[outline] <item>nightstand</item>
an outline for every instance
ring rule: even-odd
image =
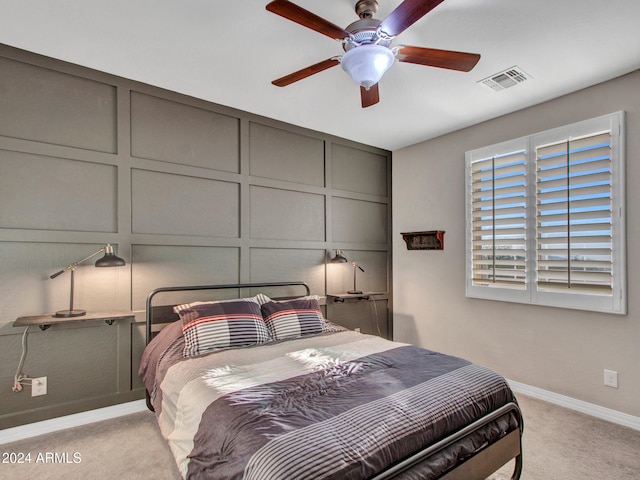
[[[41,330],[45,330],[52,325],[91,321],[96,321],[103,320],[110,326],[114,321],[130,319],[134,320],[134,313],[130,311],[109,311],[107,312],[89,312],[83,316],[62,318],[51,315],[29,316],[18,318],[13,324],[14,327],[25,326],[32,326],[37,325]]]

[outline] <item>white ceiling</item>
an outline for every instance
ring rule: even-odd
[[[393,43],[478,53],[483,57],[470,73],[466,73],[396,62],[379,83],[381,103],[362,110],[358,87],[338,66],[283,88],[273,86],[270,81],[343,52],[338,42],[266,11],[267,0],[0,0],[0,42],[10,45],[235,108],[368,144],[393,150],[431,138],[596,84],[640,68],[640,0],[446,0],[399,36]],[[344,28],[357,19],[354,0],[294,0],[296,4]],[[477,82],[513,66],[521,67],[532,79],[499,93]],[[376,18],[384,19],[402,0],[381,0]]]

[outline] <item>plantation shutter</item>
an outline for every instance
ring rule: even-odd
[[[478,286],[491,286],[524,290],[526,286],[526,164],[525,151],[521,150],[497,156],[486,157],[471,162],[471,210],[471,258],[472,284]]]
[[[541,291],[611,295],[613,274],[612,201],[611,133],[606,132],[536,147],[537,195],[536,209],[537,289]]]

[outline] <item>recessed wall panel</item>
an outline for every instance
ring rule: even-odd
[[[117,141],[116,132],[116,90],[114,86],[24,63],[0,57],[0,131],[0,135],[16,138],[103,152],[115,153]]]
[[[138,157],[235,173],[239,173],[239,119],[192,106],[136,92],[131,92],[131,148],[133,156]]]
[[[348,191],[383,196],[388,196],[387,175],[387,157],[382,155],[338,144],[332,144],[333,163],[332,174],[332,188]]]
[[[196,177],[133,169],[132,174],[132,231],[136,233],[188,235],[235,238],[239,237],[239,184]]]
[[[380,336],[384,338],[388,338],[388,327],[387,314],[388,304],[387,300],[375,300],[374,296],[367,300],[349,300],[339,304],[339,309],[336,304],[327,306],[327,318],[331,321],[349,329],[354,329],[358,328],[362,333],[376,335]]]
[[[334,196],[332,220],[334,241],[349,243],[371,243],[386,244],[388,236],[388,208],[386,204],[336,197]]]
[[[104,232],[115,232],[117,228],[116,202],[117,190],[117,167],[88,162],[9,151],[0,149],[0,228],[48,230]]]
[[[325,199],[322,195],[253,186],[250,191],[251,219],[251,238],[258,239],[273,239],[311,241],[323,241],[325,237]]]
[[[144,310],[147,297],[152,290],[161,287],[191,285],[232,284],[239,282],[239,249],[234,247],[169,246],[151,245],[132,245],[132,304],[134,310]],[[166,296],[162,300],[181,302],[193,301],[195,298]]]
[[[356,290],[371,292],[388,292],[388,255],[386,251],[371,251],[342,249],[343,253],[350,262],[344,263],[327,263],[327,293],[342,293],[350,290],[354,290],[354,270],[352,262],[356,262],[364,271],[356,268],[355,272]],[[332,251],[332,255],[336,252]]]
[[[30,329],[28,337],[28,354],[26,358],[24,370],[33,376],[47,376],[47,395],[31,397],[30,388],[27,384],[21,393],[13,393],[9,388],[9,393],[0,404],[0,416],[8,416],[24,409],[27,405],[32,409],[42,408],[52,404],[72,403],[79,398],[106,396],[117,392],[117,325],[108,325],[104,322],[95,324],[88,328],[68,328],[63,330],[53,327],[43,332],[36,328]],[[15,354],[20,347],[19,337],[15,335],[0,337],[0,347],[3,352],[11,351],[17,363],[21,353]],[[37,371],[32,370],[34,365],[38,366]]]
[[[141,378],[138,374],[139,369],[143,352],[146,345],[146,326],[143,324],[130,324],[131,330],[130,334],[131,336],[131,389],[144,388],[144,384]]]
[[[324,142],[319,139],[251,122],[250,127],[250,174],[255,176],[274,179],[315,186],[324,186],[325,182],[324,173]]]
[[[325,250],[261,248],[251,248],[251,282],[273,282],[302,281],[306,282],[314,294],[324,295],[325,285]],[[301,293],[300,289],[289,293],[293,296]],[[276,293],[282,296],[283,290],[279,288]]]
[[[69,308],[70,292],[70,271],[65,272],[52,280],[49,276],[99,250],[105,244],[95,243],[0,242],[0,286],[0,306],[0,325],[11,323],[19,317],[42,315]],[[74,306],[78,308],[93,311],[126,310],[129,306],[129,294],[119,288],[128,275],[128,267],[95,268],[93,264],[100,256],[96,256],[76,268],[74,275]],[[113,245],[118,255],[120,255],[118,245]]]

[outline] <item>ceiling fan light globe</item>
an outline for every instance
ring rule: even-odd
[[[394,64],[395,56],[389,48],[379,45],[362,45],[346,51],[341,60],[342,68],[348,73],[355,83],[367,89],[378,83],[384,74]]]

